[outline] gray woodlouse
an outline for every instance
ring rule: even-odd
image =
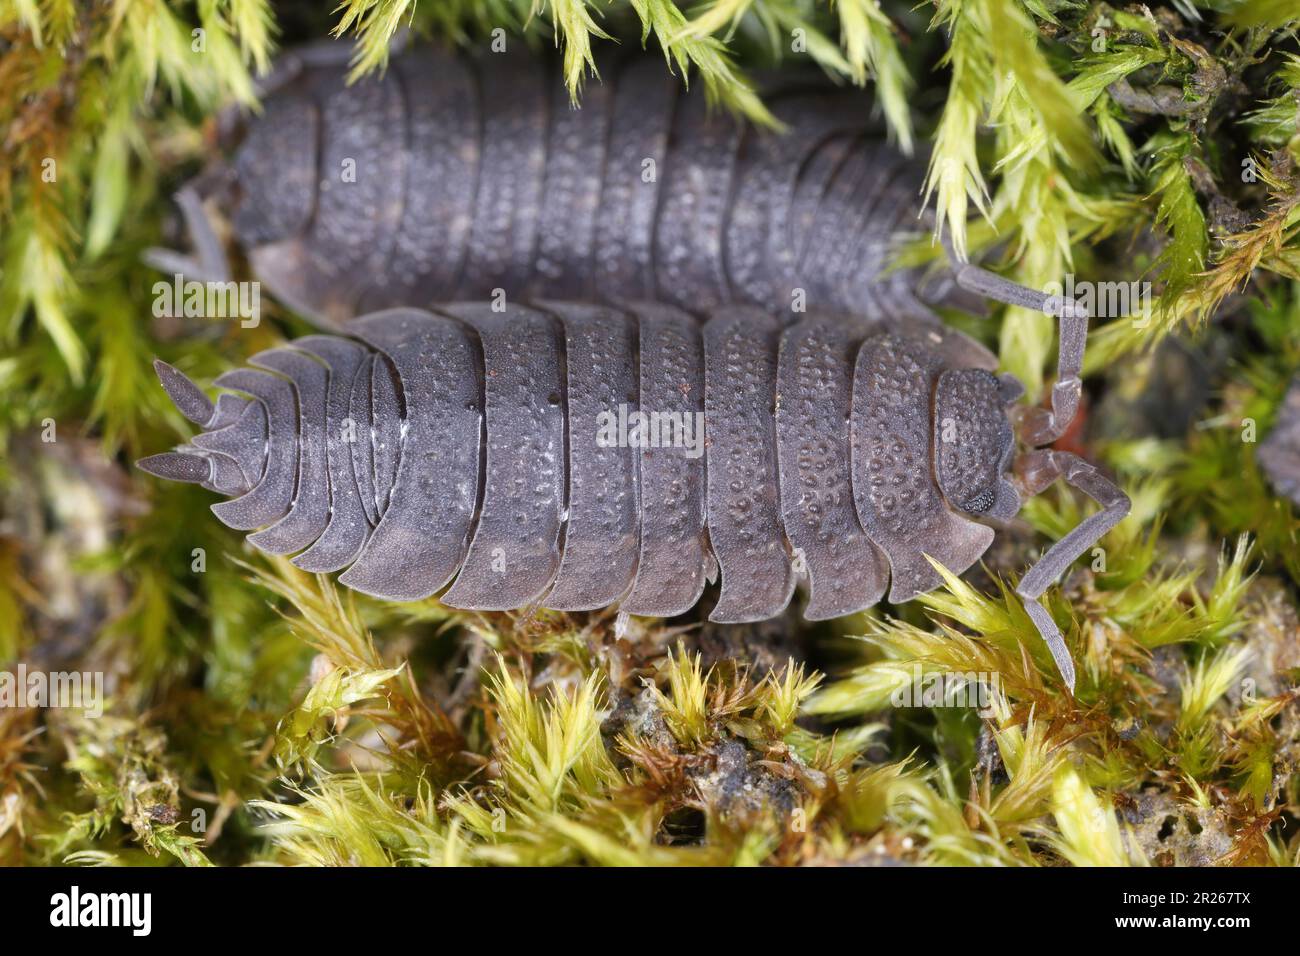
[[[747,306],[718,306],[703,325],[669,305],[512,304],[503,313],[480,303],[384,311],[349,323],[353,339],[315,334],[251,357],[252,368],[226,372],[214,384],[229,391],[214,402],[174,368],[157,362],[163,385],[183,413],[204,429],[187,447],[140,461],[140,467],[164,478],[195,482],[235,498],[212,506],[218,517],[267,552],[287,554],[305,571],[345,571],[340,582],[383,599],[416,600],[439,592],[451,607],[504,610],[536,605],[571,611],[617,605],[628,613],[668,617],[688,610],[720,569],[721,593],[710,618],[723,622],[759,621],[785,609],[801,572],[809,583],[808,618],[836,617],[888,599],[903,602],[942,583],[926,554],[960,574],[988,549],[995,524],[1015,516],[1022,498],[1063,477],[1104,506],[1049,549],[1016,588],[1071,688],[1075,671],[1058,629],[1037,599],[1058,574],[1128,512],[1128,498],[1092,466],[1071,454],[1037,447],[1058,438],[1076,407],[1078,378],[1056,390],[1054,410],[1016,408],[1019,434],[1031,449],[1018,456],[1010,411],[1022,389],[1012,376],[995,377],[991,355],[955,331],[811,313],[785,328],[773,314]],[[600,441],[603,414],[620,405],[638,411],[704,415],[704,455],[693,459],[687,446],[646,447]],[[1064,371],[1076,371],[1087,320],[1066,305],[1062,325]]]
[[[449,606],[507,610],[535,604],[572,611],[617,604],[628,613],[664,616],[685,612],[719,569],[723,582],[713,621],[759,621],[785,608],[800,573],[809,581],[808,618],[835,617],[889,599],[903,602],[942,583],[926,554],[960,574],[981,556],[1020,502],[1062,477],[1103,505],[1040,558],[1016,588],[1070,688],[1075,671],[1057,626],[1037,599],[1060,573],[1128,512],[1127,496],[1077,456],[1047,449],[1076,413],[1087,313],[966,264],[924,289],[913,272],[881,274],[900,224],[913,210],[916,165],[882,146],[847,104],[822,88],[775,95],[775,110],[794,130],[788,137],[759,134],[706,112],[700,95],[680,95],[654,59],[631,60],[608,86],[591,85],[580,111],[554,110],[538,61],[513,57],[473,73],[460,59],[429,53],[398,58],[384,83],[345,88],[340,68],[291,61],[232,167],[219,167],[181,197],[200,262],[156,251],[157,265],[222,279],[225,265],[198,196],[234,191],[234,225],[257,276],[295,308],[354,337],[310,336],[258,355],[215,383],[228,391],[215,404],[177,371],[159,362],[161,380],[182,412],[205,429],[187,448],[141,461],[147,471],[237,497],[213,510],[257,545],[314,572],[348,568],[341,582],[376,596],[409,601],[439,592]],[[1015,406],[1022,389],[979,344],[941,325],[925,302],[958,302],[963,291],[1054,313],[1061,319],[1060,356],[1050,409]],[[595,415],[621,404],[662,413],[704,413],[708,453],[695,461],[673,449],[601,448]],[[338,189],[322,171],[352,151],[379,172],[363,189]],[[503,313],[484,303],[390,310],[345,323],[356,311],[500,292],[512,301]],[[512,304],[572,297],[634,305]],[[594,178],[583,151],[603,144],[607,161]],[[812,310],[783,327],[800,292]],[[642,179],[645,157],[655,159],[662,178]],[[676,305],[709,317],[701,327]],[[430,98],[410,97],[419,77]],[[1016,457],[1014,430],[1029,450]]]
[[[338,44],[288,55],[269,80],[262,117],[226,123],[234,158],[218,160],[177,196],[198,252],[196,260],[152,249],[151,263],[194,279],[226,281],[230,272],[201,200],[208,197],[227,215],[254,274],[276,297],[324,328],[337,331],[349,317],[386,308],[485,299],[499,291],[513,300],[660,301],[694,311],[735,302],[788,311],[797,296],[810,308],[933,321],[927,303],[976,308],[983,303],[963,293],[948,270],[886,270],[896,244],[916,223],[922,164],[891,149],[868,119],[862,96],[812,79],[774,81],[764,95],[789,134],[765,132],[710,109],[701,91],[687,92],[652,55],[610,57],[600,62],[601,80],[587,83],[579,109],[572,108],[558,71],[526,53],[455,56],[427,47],[394,57],[385,75],[348,86]]]

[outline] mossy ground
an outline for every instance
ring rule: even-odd
[[[337,11],[306,3],[0,0],[0,442],[0,666],[104,672],[110,692],[105,715],[0,707],[0,863],[621,864],[907,862],[984,865],[1300,863],[1300,653],[1298,520],[1261,477],[1253,455],[1300,360],[1300,131],[1300,68],[1292,0],[1184,0],[1150,7],[1031,1],[722,0],[684,9],[667,0],[346,0]],[[1090,335],[1088,415],[1073,443],[1120,475],[1135,510],[1047,596],[1080,667],[1076,694],[1067,695],[1008,582],[1087,509],[1059,490],[1033,501],[978,569],[919,601],[813,627],[794,616],[744,629],[582,614],[478,615],[369,601],[255,553],[208,515],[209,494],[150,480],[128,464],[183,434],[148,365],[157,354],[202,379],[305,327],[279,310],[254,330],[152,318],[143,250],[168,228],[168,193],[210,154],[217,109],[253,99],[252,77],[282,45],[335,33],[360,37],[357,72],[382,68],[390,35],[400,27],[452,42],[481,44],[494,28],[559,46],[577,98],[596,44],[647,38],[726,107],[769,121],[746,75],[807,56],[880,107],[899,148],[932,151],[929,202],[954,244],[1035,287],[1062,278],[1153,281],[1153,321],[1103,320]],[[973,326],[1037,395],[1052,371],[1053,327],[1042,315],[1011,309]],[[950,696],[893,704],[918,673]],[[968,675],[985,675],[995,692],[976,710]]]

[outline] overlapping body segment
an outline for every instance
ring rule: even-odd
[[[879,602],[890,580],[885,555],[861,526],[854,499],[851,452],[852,394],[855,359],[868,326],[832,317],[811,317],[786,329],[781,340],[777,386],[776,425],[784,528],[797,562],[807,566],[810,591],[805,614],[811,619],[832,618]]]

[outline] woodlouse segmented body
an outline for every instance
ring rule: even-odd
[[[960,571],[982,555],[994,533],[972,517],[1009,518],[1019,507],[1016,492],[1004,476],[1014,447],[1004,384],[991,374],[992,356],[955,332],[921,334],[814,314],[784,329],[766,311],[736,306],[718,308],[705,324],[662,304],[622,309],[562,302],[546,309],[452,304],[435,313],[398,309],[355,320],[351,337],[309,336],[252,357],[249,365],[215,380],[228,393],[198,416],[207,430],[193,439],[203,483],[236,498],[212,507],[218,517],[268,553],[299,553],[294,562],[308,571],[345,571],[342,583],[385,599],[415,600],[440,592],[451,607],[503,610],[538,604],[568,611],[620,605],[630,613],[673,616],[689,609],[719,567],[723,586],[713,620],[756,621],[778,614],[792,597],[797,567],[807,568],[810,618],[836,617],[877,603],[892,576],[891,600],[904,601],[940,583],[922,551]],[[616,438],[620,406],[625,421],[642,411],[682,428],[659,447],[641,447],[638,436]],[[967,456],[930,458],[933,390],[944,413],[955,416]],[[953,367],[974,358],[980,367]]]
[[[628,613],[669,617],[691,608],[719,569],[722,587],[711,619],[730,623],[765,619],[785,609],[800,575],[809,583],[808,618],[835,618],[889,599],[903,602],[942,583],[927,556],[960,573],[977,560],[993,540],[989,524],[1013,517],[1021,499],[1010,472],[1016,442],[1007,410],[1021,392],[1013,377],[994,377],[992,355],[958,332],[811,313],[784,327],[765,310],[743,306],[716,307],[702,325],[683,311],[661,304],[620,307],[567,303],[499,309],[485,303],[385,311],[350,322],[351,338],[314,334],[255,356],[214,383],[227,391],[214,403],[188,379],[159,362],[163,384],[184,413],[206,429],[187,448],[141,461],[141,467],[164,477],[201,483],[234,499],[212,506],[218,517],[265,551],[290,555],[305,571],[344,571],[341,583],[384,599],[415,600],[440,592],[450,606],[499,611],[531,605],[582,611],[616,604]],[[1027,607],[1050,642],[1060,634],[1033,597],[1128,508],[1124,495],[1072,455],[1031,451],[1017,480],[1031,492],[1060,476],[1074,481],[1107,506],[1025,578]],[[678,428],[614,427],[637,414]]]
[[[756,129],[709,107],[701,90],[686,92],[655,55],[605,59],[574,109],[557,69],[525,53],[455,56],[426,47],[395,57],[384,75],[347,86],[345,65],[291,55],[231,161],[202,177],[203,190],[218,197],[255,274],[277,297],[323,326],[334,328],[351,316],[385,308],[488,298],[501,289],[511,300],[660,301],[698,312],[732,302],[788,312],[796,295],[810,308],[886,317],[929,317],[925,302],[949,301],[959,294],[949,275],[935,277],[919,294],[916,270],[885,271],[900,237],[916,229],[923,163],[889,148],[870,121],[861,95],[808,80],[763,91],[772,111],[788,128],[782,133]],[[218,245],[201,241],[208,263],[179,266],[177,257],[155,253],[156,264],[201,278],[225,278]],[[194,231],[211,231],[198,221],[197,203],[185,203]]]

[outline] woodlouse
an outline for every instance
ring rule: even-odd
[[[349,85],[338,45],[289,55],[273,75],[261,118],[226,125],[243,132],[232,160],[219,159],[178,196],[197,249],[197,261],[154,249],[150,261],[167,272],[225,282],[230,272],[200,198],[210,197],[228,217],[255,276],[280,300],[329,330],[352,316],[386,308],[505,296],[608,302],[655,300],[697,311],[735,302],[788,311],[792,304],[851,313],[932,320],[927,303],[976,307],[945,270],[887,269],[899,240],[915,228],[923,164],[890,148],[868,117],[861,95],[810,78],[773,80],[763,94],[787,132],[762,131],[709,108],[702,91],[686,92],[656,56],[607,57],[574,110],[557,69],[526,53],[455,56],[429,46],[394,57],[385,75]]]
[[[813,312],[786,326],[770,312],[746,306],[718,306],[703,325],[673,306],[554,303],[498,309],[488,303],[384,311],[349,322],[351,337],[312,335],[251,357],[252,368],[226,372],[214,384],[229,391],[214,402],[173,367],[157,363],[164,386],[182,412],[205,429],[186,448],[141,460],[144,470],[236,497],[212,507],[218,517],[270,553],[298,553],[293,563],[313,572],[347,569],[340,582],[378,597],[410,601],[438,593],[452,607],[504,610],[536,605],[579,611],[618,604],[625,612],[666,617],[689,610],[718,569],[722,588],[711,619],[733,623],[772,617],[787,605],[799,575],[809,582],[808,618],[833,618],[889,599],[903,602],[942,583],[926,555],[959,573],[979,559],[994,538],[990,525],[1015,516],[1022,498],[1063,477],[1104,506],[1053,546],[1022,579],[1017,590],[1071,687],[1075,671],[1058,629],[1037,599],[1054,579],[1128,511],[1128,499],[1111,481],[1073,454],[1040,448],[1061,435],[1078,402],[1078,366],[1088,320],[1066,301],[1062,311],[1062,376],[1051,410],[1015,407],[1021,388],[980,345],[953,330]],[[610,412],[620,406],[647,414],[704,416],[704,455],[692,458],[689,447],[600,440]],[[1029,305],[1034,294],[977,270],[961,279]],[[1029,450],[1016,457],[1013,420]]]

